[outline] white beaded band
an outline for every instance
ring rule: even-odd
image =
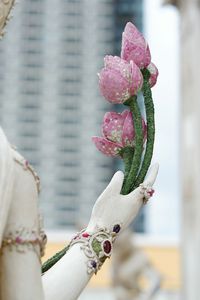
[[[88,259],[87,264],[87,273],[89,274],[94,273],[96,274],[97,272],[101,267],[105,260],[111,256],[113,247],[113,243],[115,240],[118,232],[120,231],[121,227],[118,223],[113,228],[112,232],[105,228],[99,228],[96,232],[91,234],[86,232],[85,229],[78,233],[77,234],[72,240],[70,244],[70,247],[74,245],[75,244],[80,243],[81,245],[80,249],[81,248]]]
[[[22,227],[17,230],[8,233],[4,238],[2,242],[2,246],[1,253],[3,253],[4,247],[8,247],[10,251],[15,250],[20,253],[24,253],[28,250],[34,250],[37,255],[39,259],[44,255],[44,252],[47,241],[47,237],[43,230],[37,231],[39,230],[32,230]]]
[[[144,183],[140,184],[141,192],[141,193],[144,197],[143,198],[143,203],[146,204],[147,204],[148,200],[152,197],[155,192],[155,191],[151,186],[145,185]]]

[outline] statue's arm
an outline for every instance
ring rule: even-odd
[[[9,187],[7,191],[6,185],[0,188],[0,192],[3,192],[0,202],[1,211],[3,216],[6,215],[6,226],[3,227],[3,234],[0,252],[0,300],[44,300],[43,287],[42,288],[40,254],[42,249],[40,246],[42,240],[40,236],[40,225],[38,215],[38,198],[35,180],[30,172],[14,160],[18,158],[18,154],[12,151],[10,159],[11,159],[11,165],[13,168],[12,176],[9,176],[10,170],[5,168],[5,172],[3,172],[3,163],[6,159],[6,155],[8,155],[9,151],[0,151],[0,173],[2,181],[5,185],[6,181]],[[3,143],[3,133],[0,133],[0,148],[8,142]],[[2,219],[0,219],[0,229],[2,224]],[[10,189],[12,196],[10,201]],[[19,157],[19,163],[22,158]],[[13,180],[12,188],[10,187]]]
[[[141,186],[126,196],[120,194],[123,181],[123,172],[117,172],[104,192],[99,197],[94,206],[89,224],[85,231],[91,235],[98,231],[98,228],[105,228],[112,233],[113,227],[117,224],[119,224],[122,230],[126,228],[135,217],[143,203],[143,201],[145,190]],[[87,273],[88,258],[83,250],[80,249],[81,243],[78,242],[72,246],[62,259],[43,275],[43,284],[45,296],[45,300],[56,300],[54,299],[63,300],[76,300],[90,279],[92,275]],[[151,170],[149,175],[143,185],[150,189],[156,178],[158,170],[158,166],[156,164]]]
[[[43,285],[45,296],[45,300],[53,300],[57,299],[60,300],[64,300],[68,299],[69,300],[76,300],[90,279],[92,275],[87,273],[87,267],[86,269],[87,260],[86,255],[80,250],[80,246],[81,245],[77,244],[72,247],[62,259],[58,262],[42,277],[43,281]]]

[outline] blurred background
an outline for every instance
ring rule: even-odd
[[[94,201],[103,190],[117,169],[122,168],[120,162],[102,155],[91,142],[91,136],[100,134],[100,125],[105,112],[114,108],[99,95],[97,74],[103,65],[103,58],[105,54],[120,55],[121,37],[126,22],[131,21],[143,32],[150,46],[153,62],[157,65],[160,74],[157,85],[153,88],[156,116],[156,141],[153,161],[159,161],[160,171],[155,187],[156,191],[154,198],[142,211],[132,227],[134,231],[134,245],[143,252],[149,262],[159,275],[161,288],[152,299],[177,299],[181,285],[180,264],[180,222],[181,206],[179,146],[180,142],[180,93],[179,58],[180,16],[177,8],[170,5],[163,5],[163,1],[158,0],[21,0],[14,10],[14,17],[7,27],[7,34],[0,44],[0,122],[12,144],[16,145],[21,153],[32,163],[41,178],[42,186],[40,205],[49,241],[45,259],[63,246],[70,238],[73,233],[87,224]],[[112,289],[111,270],[111,263],[106,263],[102,270],[91,282],[79,299],[115,299]]]

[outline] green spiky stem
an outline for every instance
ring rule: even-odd
[[[126,183],[130,170],[133,157],[134,153],[134,148],[132,147],[126,147],[122,149],[120,154],[124,162],[124,180],[122,189],[121,193],[125,195],[125,191],[124,193],[123,188]]]
[[[154,106],[153,102],[151,89],[149,83],[149,79],[150,75],[149,70],[145,69],[142,71],[144,79],[143,87],[142,90],[144,98],[145,108],[146,112],[147,130],[147,138],[146,149],[143,161],[140,172],[139,173],[133,188],[137,187],[143,182],[148,170],[151,163],[153,153],[155,134],[155,129],[154,110]]]
[[[42,274],[43,274],[47,271],[62,258],[66,253],[68,251],[70,247],[70,245],[67,246],[60,251],[58,252],[46,261],[42,266]]]
[[[134,153],[129,173],[123,186],[122,190],[122,194],[128,194],[131,190],[132,192],[133,183],[134,185],[139,170],[143,149],[143,138],[142,123],[142,119],[139,107],[137,101],[137,96],[133,96],[127,101],[126,101],[125,105],[128,105],[132,114],[134,124],[135,134],[135,142]]]

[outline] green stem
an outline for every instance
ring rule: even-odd
[[[138,187],[144,180],[145,177],[150,166],[153,153],[154,142],[155,136],[155,128],[154,111],[154,107],[151,90],[149,83],[149,78],[150,74],[148,70],[144,69],[142,71],[144,79],[143,88],[142,88],[144,99],[146,113],[147,127],[147,138],[146,149],[141,169],[135,183],[134,188]]]
[[[134,148],[132,147],[126,147],[122,149],[121,153],[122,159],[123,157],[125,171],[124,174],[124,180],[122,189],[121,193],[125,195],[124,186],[125,185],[130,171],[132,159],[133,159],[134,152]]]
[[[125,104],[130,106],[130,111],[131,109],[134,124],[135,134],[135,142],[134,153],[131,166],[130,171],[125,183],[124,184],[122,192],[124,194],[128,194],[132,189],[132,187],[135,183],[136,178],[139,170],[143,149],[143,138],[142,123],[142,119],[139,107],[137,101],[137,97],[135,96],[129,99]]]
[[[67,246],[60,251],[58,252],[53,256],[46,261],[42,266],[42,274],[43,274],[47,271],[62,258],[66,253],[69,249],[69,245]]]

